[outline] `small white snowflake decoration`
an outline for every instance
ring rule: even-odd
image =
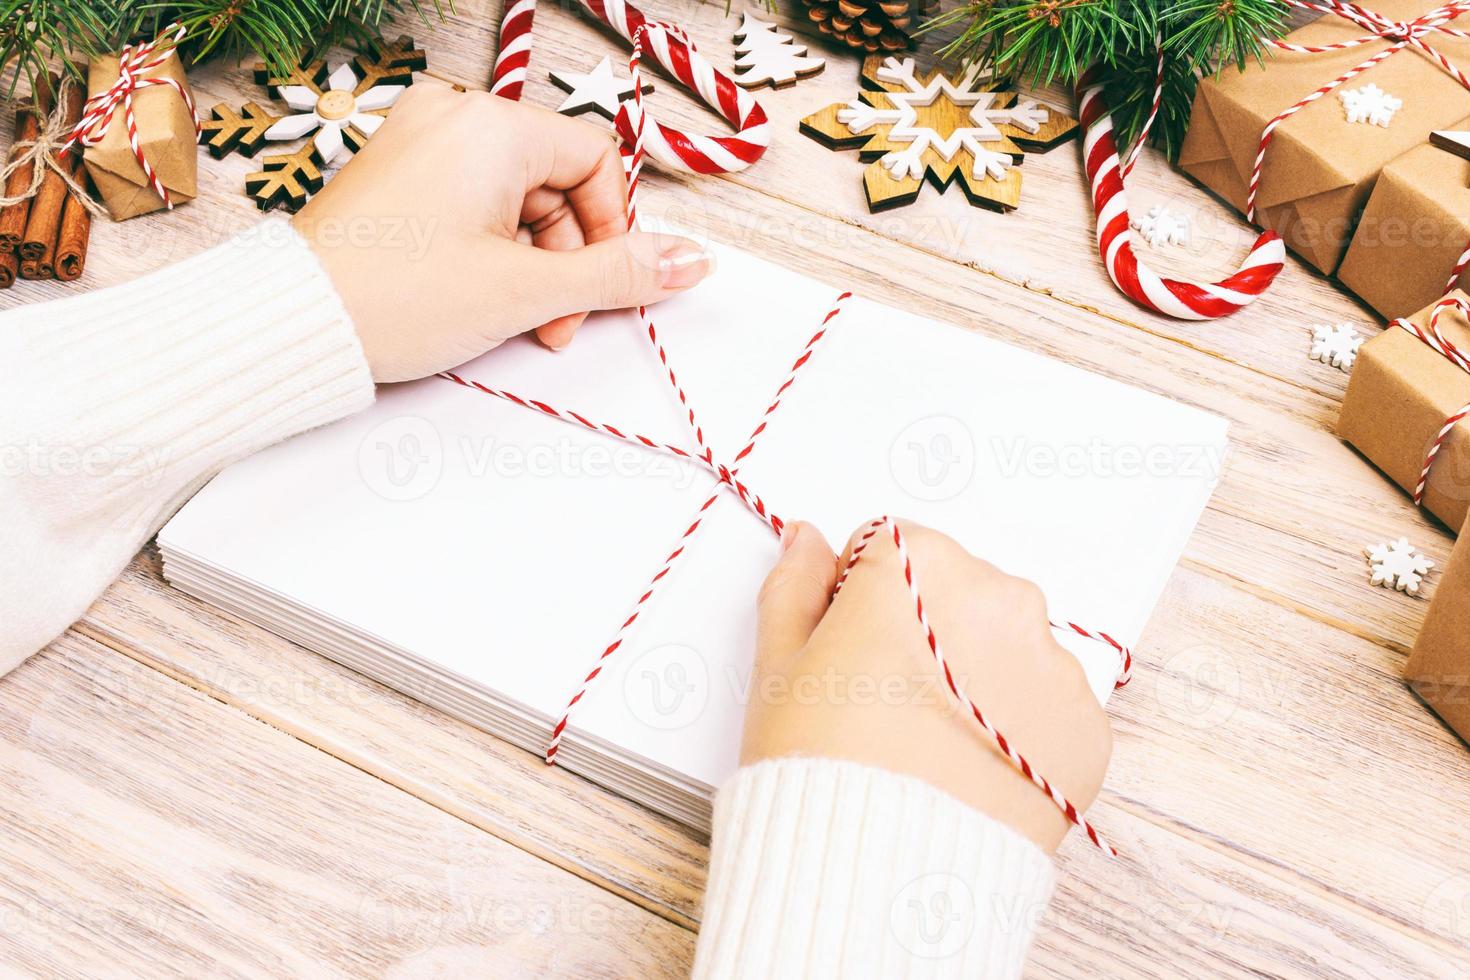
[[[1416,551],[1406,538],[1400,538],[1390,543],[1366,547],[1365,553],[1370,565],[1370,580],[1373,585],[1396,589],[1411,595],[1417,595],[1423,578],[1434,566],[1434,562]]]
[[[1188,216],[1175,212],[1163,205],[1154,205],[1143,217],[1134,219],[1132,225],[1150,245],[1157,247],[1186,245],[1190,236],[1190,224]]]
[[[1310,358],[1330,365],[1344,371],[1350,370],[1364,340],[1350,324],[1340,323],[1336,325],[1318,325],[1313,330],[1313,344],[1309,354]]]
[[[1391,95],[1374,84],[1370,83],[1357,89],[1349,90],[1340,90],[1338,94],[1346,112],[1348,123],[1365,123],[1386,128],[1390,125],[1394,115],[1403,105],[1402,100]]]

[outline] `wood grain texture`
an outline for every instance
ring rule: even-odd
[[[1109,865],[1074,841],[1062,851],[1063,879],[1029,965],[1033,976],[1453,976],[1470,974],[1470,755],[1400,683],[1399,670],[1428,605],[1366,584],[1362,545],[1406,534],[1442,564],[1451,538],[1331,433],[1347,375],[1305,357],[1311,323],[1372,320],[1355,300],[1293,259],[1273,292],[1246,312],[1216,324],[1182,324],[1139,311],[1113,289],[1094,251],[1089,203],[1077,153],[1068,147],[1026,158],[1027,197],[1047,204],[994,215],[928,191],[899,213],[867,214],[858,164],[797,135],[799,118],[857,91],[858,60],[824,49],[831,65],[822,76],[761,97],[778,135],[769,156],[745,173],[722,179],[647,174],[643,212],[747,248],[808,274],[1218,413],[1230,420],[1232,448],[1219,489],[1139,647],[1138,678],[1113,701],[1118,750],[1096,818],[1126,855]],[[347,783],[397,788],[405,807],[437,811],[497,854],[521,849],[574,875],[529,860],[571,895],[601,884],[619,908],[640,906],[671,924],[648,943],[686,952],[703,885],[705,844],[681,828],[314,655],[172,592],[145,553],[77,628],[176,700],[207,694],[229,718],[258,718]],[[199,250],[258,219],[240,185],[254,164],[232,157],[202,166],[200,199],[172,215],[99,225],[83,285],[121,281]],[[1232,264],[1255,237],[1239,218],[1149,153],[1129,181],[1136,208],[1163,202],[1194,217],[1194,244],[1149,259],[1172,273],[1209,277]],[[478,90],[489,76],[499,4],[469,5],[417,40],[430,52],[431,76]],[[543,6],[526,98],[548,106],[561,102],[547,69],[587,70],[622,43],[580,18]],[[640,6],[684,25],[716,64],[725,65],[740,12],[657,0]],[[202,105],[261,97],[246,68],[213,65],[192,76]],[[720,122],[667,83],[649,101],[666,120],[717,133]],[[172,756],[189,778],[201,779],[224,749],[204,729]],[[92,850],[68,841],[46,872],[84,882]],[[190,874],[151,864],[135,880],[155,889],[190,888]],[[68,293],[46,283],[21,283],[0,298],[0,307]],[[353,831],[323,844],[319,860],[347,862],[358,841]],[[642,951],[618,949],[609,970],[643,972]],[[85,682],[62,670],[43,675],[67,699]],[[120,924],[116,933],[143,949],[151,942],[144,923]],[[38,661],[74,663],[73,640]],[[310,942],[344,945],[352,925]],[[812,34],[798,11],[785,28]],[[236,949],[236,934],[208,939]]]
[[[0,859],[0,962],[35,976],[196,976],[457,975],[681,976],[688,972],[692,934],[339,762],[194,690],[82,638],[67,636],[7,678],[0,704],[0,804],[8,834]]]

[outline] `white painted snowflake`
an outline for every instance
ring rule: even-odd
[[[1402,100],[1391,95],[1374,84],[1370,83],[1357,89],[1339,91],[1339,97],[1344,107],[1349,123],[1365,123],[1387,128],[1390,124],[1394,115],[1403,105]]]
[[[980,77],[972,70],[960,86],[938,74],[926,85],[916,78],[914,58],[889,58],[875,73],[880,80],[904,85],[904,91],[886,93],[895,108],[879,108],[855,99],[837,113],[837,119],[857,135],[879,124],[893,124],[887,135],[888,141],[908,144],[904,149],[888,153],[879,160],[896,179],[923,177],[926,167],[922,155],[932,148],[946,163],[962,150],[969,151],[974,162],[973,177],[1003,180],[1014,162],[1010,152],[988,149],[981,144],[1000,142],[1006,138],[997,126],[1012,125],[1034,135],[1049,118],[1048,110],[1031,99],[1022,99],[1008,109],[994,107],[1002,92],[969,90]],[[917,107],[930,106],[943,97],[958,106],[969,106],[969,126],[957,127],[945,137],[931,127],[917,126]]]
[[[1399,538],[1395,542],[1366,547],[1365,552],[1370,565],[1370,580],[1373,585],[1396,589],[1411,595],[1417,595],[1423,578],[1434,566],[1434,562],[1416,551],[1406,538]]]
[[[1143,217],[1133,219],[1132,226],[1154,247],[1184,245],[1188,243],[1190,235],[1190,224],[1188,216],[1173,211],[1162,205],[1154,205]]]
[[[1336,325],[1318,325],[1313,330],[1313,345],[1309,353],[1309,357],[1345,371],[1350,370],[1364,340],[1349,323],[1340,323]]]
[[[406,88],[402,85],[390,84],[376,85],[357,95],[353,94],[360,81],[349,62],[332,71],[323,89],[319,92],[305,85],[282,85],[279,90],[280,97],[297,113],[283,117],[264,132],[264,139],[275,141],[294,140],[316,130],[313,141],[317,156],[323,166],[330,165],[347,150],[342,131],[350,125],[365,137],[374,134],[385,118],[375,111],[390,108]]]

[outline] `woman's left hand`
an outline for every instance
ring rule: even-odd
[[[465,93],[428,82],[409,87],[372,140],[292,221],[321,260],[352,317],[376,381],[412,380],[464,363],[513,336],[533,329],[545,345],[558,349],[569,343],[588,311],[625,308],[656,302],[701,281],[713,265],[699,244],[680,237],[626,231],[626,182],[620,157],[608,132],[548,110],[482,93]]]

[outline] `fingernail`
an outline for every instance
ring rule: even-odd
[[[691,286],[699,282],[712,273],[715,267],[715,260],[713,254],[697,246],[691,244],[681,243],[660,257],[658,264],[660,283],[664,288],[677,289]]]
[[[782,531],[780,541],[780,549],[783,554],[788,551],[794,542],[797,535],[798,524],[784,524]]]

